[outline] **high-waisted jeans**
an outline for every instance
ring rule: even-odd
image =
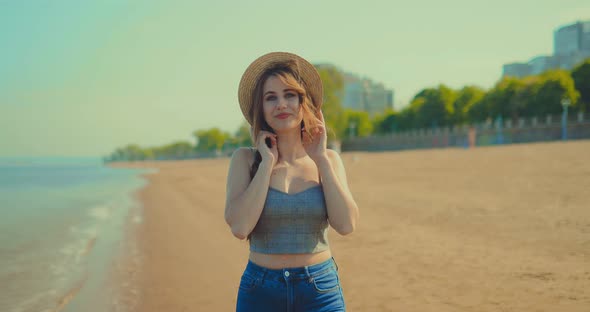
[[[320,312],[345,311],[345,303],[338,273],[338,268],[333,257],[323,262],[314,265],[294,268],[276,269],[268,269],[249,261],[241,278],[237,299],[237,312],[248,312],[252,311],[261,312],[271,311],[292,312]]]

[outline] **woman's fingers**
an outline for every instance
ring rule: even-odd
[[[265,135],[265,138],[270,138],[272,142],[275,142],[276,144],[276,135],[275,135],[271,133],[267,133],[269,134]]]
[[[265,136],[265,137],[272,136],[276,137],[276,134],[266,131],[262,131],[261,130],[260,135]]]
[[[259,144],[266,144],[265,142],[266,138],[269,138],[271,141],[271,147],[276,145],[276,134],[266,131],[261,131],[258,139]]]

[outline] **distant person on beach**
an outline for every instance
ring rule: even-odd
[[[249,240],[249,258],[242,275],[237,296],[237,311],[345,311],[344,297],[336,263],[331,253],[327,235],[328,225],[341,235],[346,235],[354,231],[359,215],[358,208],[349,189],[342,160],[337,152],[326,148],[327,135],[322,112],[323,87],[319,74],[313,65],[295,54],[280,52],[273,52],[260,57],[250,64],[241,78],[238,94],[241,110],[252,128],[254,147],[238,149],[233,153],[227,178],[225,220],[236,238]]]
[[[476,131],[475,127],[471,126],[470,125],[468,132],[468,138],[469,146],[470,148],[474,148],[476,144]]]

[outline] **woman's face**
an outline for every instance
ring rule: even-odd
[[[277,132],[288,129],[295,128],[299,129],[303,116],[298,93],[280,80],[280,78],[276,76],[270,76],[265,82],[263,88],[263,96],[262,100],[263,104],[264,117],[269,126]]]

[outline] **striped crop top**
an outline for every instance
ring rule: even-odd
[[[288,194],[270,187],[269,188],[263,210],[257,224],[251,233],[250,244],[250,250],[255,252],[271,254],[314,253],[327,250],[329,246],[327,234],[328,226],[327,212],[324,195],[321,184],[320,184],[294,194]]]

